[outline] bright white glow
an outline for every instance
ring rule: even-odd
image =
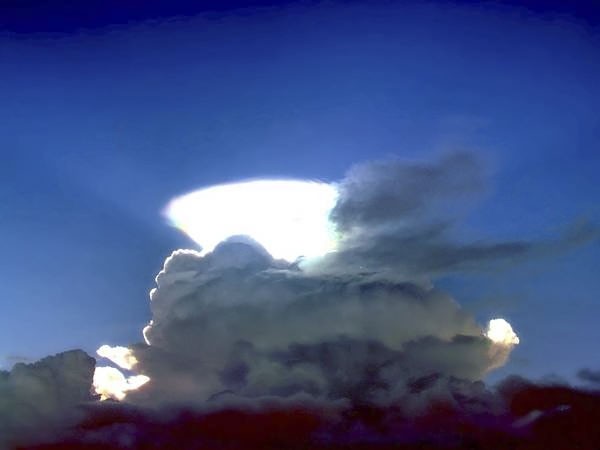
[[[142,331],[142,333],[144,340],[147,345],[151,345],[151,343],[147,335],[152,327],[154,322],[153,320],[150,320],[149,324],[144,327]],[[152,290],[155,291],[155,289]],[[151,298],[152,300],[152,295]]]
[[[130,349],[125,347],[119,346],[112,347],[108,345],[103,345],[97,350],[97,354],[102,357],[108,359],[120,367],[124,369],[130,370],[137,364],[137,360]]]
[[[499,318],[490,320],[486,331],[484,335],[497,344],[502,344],[500,345],[511,347],[519,343],[519,338],[513,330],[511,325],[504,319]]]
[[[150,378],[144,375],[136,375],[127,377],[117,369],[112,367],[96,367],[93,378],[93,385],[95,392],[101,396],[101,400],[112,399],[123,400],[129,391],[135,390],[148,382]]]
[[[338,194],[335,185],[317,182],[296,180],[259,180],[231,184],[214,186],[187,194],[172,200],[166,209],[165,214],[175,226],[182,230],[201,246],[203,254],[212,251],[218,243],[233,235],[248,235],[263,245],[273,257],[294,261],[300,256],[311,257],[322,255],[335,249],[336,242],[334,228],[329,219],[329,214],[336,202]]]

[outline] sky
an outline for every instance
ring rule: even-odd
[[[488,181],[460,226],[461,237],[474,241],[493,239],[533,240],[549,238],[584,222],[599,223],[600,134],[600,31],[593,4],[584,2],[570,9],[552,1],[547,8],[506,3],[386,2],[254,2],[239,4],[201,2],[195,6],[175,1],[121,9],[96,3],[88,13],[58,1],[54,12],[40,2],[7,3],[0,14],[0,155],[0,240],[5,257],[0,278],[0,366],[9,369],[15,361],[29,361],[68,349],[81,348],[91,354],[102,344],[136,343],[151,316],[148,294],[166,257],[177,248],[196,248],[196,244],[168,223],[161,213],[171,198],[208,185],[260,177],[339,181],[354,164],[378,160],[435,160],[446,151],[468,150],[483,160]],[[469,274],[445,274],[434,281],[483,323],[495,316],[507,317],[522,340],[505,366],[490,376],[491,381],[512,373],[531,377],[558,376],[573,381],[578,369],[600,369],[599,291],[600,243],[595,241],[506,267]]]

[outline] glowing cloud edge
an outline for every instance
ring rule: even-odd
[[[483,334],[495,344],[497,344],[509,347],[519,344],[520,340],[518,336],[514,331],[510,323],[504,319],[500,318],[489,320],[488,326]]]

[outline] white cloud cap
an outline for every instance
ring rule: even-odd
[[[251,181],[213,186],[190,193],[172,200],[165,210],[165,214],[173,224],[187,234],[202,247],[202,254],[212,251],[218,243],[233,235],[249,235],[262,244],[273,257],[293,261],[301,256],[308,257],[319,256],[335,249],[335,238],[333,226],[329,221],[329,214],[337,200],[337,189],[333,184],[301,180],[256,180]]]

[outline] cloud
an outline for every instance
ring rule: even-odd
[[[103,345],[97,350],[97,354],[101,357],[105,358],[122,368],[130,370],[137,364],[137,360],[135,358],[132,354],[131,350],[126,347],[118,346],[112,347],[108,345]]]
[[[127,377],[119,370],[112,367],[106,366],[104,367],[96,367],[94,372],[93,385],[96,394],[100,395],[101,400],[111,399],[122,400],[125,398],[127,392],[137,389],[149,381],[149,377],[142,375],[135,375]]]
[[[400,160],[379,161],[357,165],[353,167],[339,185],[339,199],[331,214],[332,219],[341,231],[345,232],[368,227],[378,228],[387,225],[409,225],[416,220],[444,208],[444,203],[454,200],[458,197],[467,197],[477,195],[484,188],[484,179],[482,165],[472,153],[464,152],[456,152],[445,156],[435,163],[415,162],[408,162]]]
[[[587,368],[579,370],[577,374],[579,379],[585,382],[592,383],[590,384],[600,385],[600,370],[594,370]]]
[[[433,287],[429,278],[438,265],[444,271],[461,260],[473,262],[514,256],[529,249],[531,243],[459,244],[451,242],[447,226],[439,220],[440,210],[450,218],[455,208],[448,205],[478,194],[484,185],[481,165],[471,153],[454,153],[432,163],[408,163],[397,161],[356,166],[338,185],[339,199],[331,214],[340,236],[339,250],[319,259],[292,263],[274,259],[259,243],[242,236],[231,237],[207,253],[180,249],[167,258],[150,295],[152,318],[142,333],[146,344],[136,344],[124,353],[137,362],[134,370],[151,380],[141,389],[128,393],[128,401],[149,406],[181,403],[198,406],[209,402],[306,396],[318,401],[387,404],[404,397],[413,378],[435,374],[472,381],[480,380],[487,372],[504,364],[518,339],[507,341],[487,338],[484,329],[447,294]],[[116,361],[115,349],[107,348],[102,351]]]
[[[74,350],[47,357],[32,364],[18,363],[9,371],[0,372],[0,448],[9,447],[15,444],[26,442],[32,437],[40,439],[47,435],[56,436],[58,430],[65,428],[78,420],[77,407],[84,402],[92,400],[91,383],[96,361],[81,350]]]
[[[221,407],[217,409],[148,409],[126,403],[104,403],[88,406],[86,417],[66,434],[36,449],[80,448],[195,448],[260,450],[277,449],[391,449],[503,449],[508,448],[558,450],[569,448],[596,450],[600,441],[600,430],[595,426],[600,418],[600,396],[594,393],[581,391],[564,386],[538,385],[513,377],[504,381],[498,391],[490,391],[480,382],[474,383],[435,374],[415,379],[410,384],[410,396],[402,400],[410,402],[419,397],[428,397],[429,402],[421,400],[420,404],[430,404],[417,414],[407,415],[394,406],[348,405],[326,406],[318,403],[288,404],[274,400]]]
[[[480,381],[490,371],[505,364],[519,338],[505,319],[492,320],[487,327],[479,326],[474,317],[432,282],[436,275],[479,268],[558,251],[596,237],[596,227],[580,223],[552,241],[461,242],[453,237],[459,211],[484,189],[482,164],[470,153],[454,153],[432,163],[378,162],[356,166],[338,185],[338,202],[330,213],[339,237],[337,250],[320,258],[288,262],[273,258],[261,244],[246,236],[232,236],[209,251],[176,250],[166,259],[150,295],[151,320],[143,331],[143,341],[126,347],[102,346],[97,353],[125,371],[112,367],[96,367],[93,386],[104,399],[119,400],[86,404],[84,417],[53,444],[59,447],[92,445],[137,448],[156,446],[179,448],[344,448],[376,444],[381,448],[436,448],[487,447],[500,438],[500,448],[516,448],[521,441],[534,445],[544,441],[543,429],[557,423],[574,432],[580,429],[568,420],[598,416],[598,399],[592,394],[572,390],[552,391],[518,379],[507,379],[495,392]],[[63,390],[80,392],[60,404],[67,410],[77,410],[93,385],[89,372],[65,358],[64,368],[82,376]],[[29,389],[12,393],[11,404],[29,403]],[[592,442],[575,435],[572,440],[584,447]],[[39,366],[44,374],[49,363],[42,361]],[[19,379],[18,372],[2,377]],[[10,409],[12,420],[21,416]],[[62,409],[56,416],[64,424]],[[55,386],[51,382],[42,394]],[[90,361],[81,355],[77,361]]]
[[[172,200],[167,207],[164,213],[171,223],[186,233],[201,246],[203,253],[211,251],[222,241],[233,235],[249,235],[258,240],[275,257],[292,261],[301,256],[318,256],[334,248],[335,242],[333,231],[328,218],[329,212],[336,202],[337,192],[335,185],[321,182],[301,180],[263,179],[213,186],[195,191]]]
[[[157,286],[151,293],[152,320],[143,332],[147,343],[130,348],[137,362],[135,370],[151,379],[147,385],[127,397],[129,401],[147,405],[182,403],[200,405],[218,399],[258,399],[273,396],[284,398],[307,395],[320,401],[387,404],[406,395],[410,379],[434,373],[469,380],[480,380],[487,371],[504,363],[512,347],[485,338],[483,328],[448,295],[430,286],[417,283],[376,280],[355,273],[348,277],[307,274],[296,265],[274,260],[257,242],[237,237],[218,245],[213,252],[204,255],[188,250],[174,252],[166,261],[163,269],[156,278]]]
[[[422,280],[450,273],[487,270],[531,258],[542,257],[567,250],[600,237],[600,230],[596,225],[581,220],[568,227],[561,235],[545,240],[509,240],[499,241],[479,239],[468,241],[457,238],[459,220],[485,189],[485,173],[482,163],[470,152],[456,152],[445,155],[433,162],[409,162],[398,160],[369,162],[353,167],[338,185],[339,193],[338,202],[331,212],[330,217],[338,231],[339,241],[337,250],[319,261],[305,264],[305,269],[318,273],[369,273],[373,276],[410,280]]]

